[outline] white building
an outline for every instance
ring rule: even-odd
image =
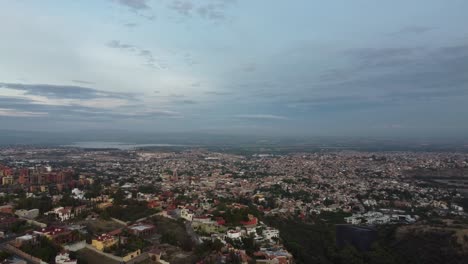
[[[15,213],[18,216],[22,218],[33,219],[39,216],[39,209],[33,209],[29,210],[21,209],[20,210],[16,210]]]
[[[231,230],[227,231],[227,237],[231,239],[240,239],[242,235],[242,234],[241,230]]]
[[[73,198],[81,200],[83,200],[85,197],[84,198],[85,192],[82,191],[77,188],[75,188],[70,192],[72,192]]]
[[[452,209],[457,211],[462,212],[464,210],[463,207],[459,206],[455,204],[452,204],[451,207]]]
[[[184,208],[180,210],[180,217],[188,221],[192,221],[193,219],[193,215],[195,214],[189,213],[191,212],[187,209]]]
[[[53,212],[61,221],[65,221],[70,219],[73,218],[72,209],[71,207],[59,207],[54,209],[53,208]]]
[[[280,234],[278,229],[272,228],[269,227],[264,230],[263,229],[262,235],[267,239],[271,241],[275,238],[279,238],[279,234]]]
[[[361,224],[362,220],[361,218],[354,216],[349,216],[351,217],[346,217],[344,218],[346,222],[346,223],[356,225]]]
[[[71,260],[68,253],[61,253],[63,254],[58,254],[55,259],[55,263],[58,264],[77,264],[77,260]]]

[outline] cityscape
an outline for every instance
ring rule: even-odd
[[[468,264],[468,0],[300,0],[282,1],[260,0],[0,0],[0,264]]]
[[[0,169],[1,185],[0,200],[2,248],[6,254],[24,259],[28,263],[282,263],[313,263],[323,261],[346,263],[353,253],[341,250],[349,242],[359,252],[367,252],[377,246],[382,252],[370,256],[372,263],[390,263],[415,256],[405,256],[401,249],[392,247],[390,241],[380,241],[380,233],[390,229],[403,241],[423,230],[436,236],[444,233],[448,242],[459,246],[446,253],[448,257],[456,258],[465,255],[468,223],[466,209],[468,187],[465,176],[468,169],[468,153],[331,151],[276,154],[265,153],[241,154],[230,152],[216,152],[200,148],[156,149],[152,147],[126,150],[111,148],[95,149],[71,147],[18,147],[3,147],[0,152]],[[324,243],[333,243],[330,248],[323,249],[295,233],[298,224],[324,230],[311,230],[309,235],[320,236]]]

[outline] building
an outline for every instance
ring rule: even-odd
[[[162,251],[156,248],[154,248],[148,252],[149,259],[151,262],[152,263],[168,263],[164,261],[162,259],[161,261]]]
[[[2,185],[10,185],[14,184],[14,180],[13,176],[5,176],[7,177],[3,177],[2,180]]]
[[[11,214],[13,214],[13,206],[11,205],[2,205],[4,206],[0,206],[0,213]]]
[[[124,262],[127,262],[134,258],[139,257],[137,256],[141,255],[141,250],[139,249],[133,252],[131,252],[124,256],[122,258]]]
[[[9,214],[0,213],[0,228],[10,228],[14,225],[21,222],[23,222],[25,221],[12,216],[13,215]]]
[[[83,200],[85,197],[85,192],[80,190],[81,189],[75,188],[70,192],[72,192],[73,198],[80,200]]]
[[[242,235],[242,234],[241,230],[229,230],[227,233],[227,238],[234,239],[240,239]]]
[[[192,221],[194,214],[190,213],[190,211],[189,210],[184,208],[180,210],[180,217],[188,221]]]
[[[155,229],[155,226],[150,224],[143,224],[137,223],[139,224],[135,224],[128,227],[129,232],[137,236],[148,236],[154,233]]]
[[[28,234],[26,235],[25,235],[18,237],[14,240],[13,245],[18,248],[19,248],[25,245],[31,244],[35,244],[37,241],[37,235],[34,235]]]
[[[65,221],[70,219],[73,218],[74,215],[72,213],[72,207],[60,207],[53,209],[53,212],[57,217],[59,219],[62,221]]]
[[[56,256],[55,261],[56,264],[77,264],[77,260],[71,260],[68,253],[61,253]]]
[[[279,230],[272,228],[267,228],[263,230],[262,234],[264,238],[269,240],[271,241],[279,238]]]
[[[118,241],[115,237],[108,234],[103,234],[99,236],[92,240],[92,246],[96,248],[98,250],[103,251],[108,248],[118,243]]]
[[[22,218],[33,219],[39,216],[39,209],[33,209],[29,210],[21,209],[20,210],[16,210],[15,215]]]
[[[63,244],[75,242],[78,238],[79,237],[77,233],[67,228],[63,227],[47,227],[33,232],[39,235],[44,236],[58,244]]]
[[[253,227],[257,225],[258,223],[258,219],[252,215],[250,213],[248,216],[248,221],[241,221],[241,224],[245,226],[246,227]]]

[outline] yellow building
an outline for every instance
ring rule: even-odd
[[[123,257],[123,261],[126,262],[140,255],[141,254],[141,250],[139,249],[135,251],[130,253]]]
[[[104,202],[97,204],[97,207],[100,209],[104,209],[112,206],[112,203],[110,202]]]
[[[3,177],[2,180],[2,185],[12,185],[14,182],[14,180],[12,176],[5,176],[7,177]]]
[[[110,247],[118,243],[118,240],[114,237],[107,234],[102,234],[102,235],[97,237],[97,238],[92,240],[92,246],[101,251],[104,251],[105,249]]]

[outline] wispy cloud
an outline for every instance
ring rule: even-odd
[[[150,7],[148,4],[149,1],[147,0],[113,0],[114,2],[129,8],[136,11],[150,9]]]
[[[161,109],[153,109],[149,110],[139,111],[133,113],[127,114],[123,114],[123,116],[133,117],[152,118],[162,117],[173,118],[183,118],[183,116],[181,113],[174,111],[167,110]]]
[[[204,94],[211,95],[221,96],[228,95],[232,95],[232,92],[222,91],[207,91],[205,92],[204,93]]]
[[[47,116],[50,120],[64,120],[71,122],[78,120],[98,122],[126,119],[130,119],[135,120],[142,119],[146,120],[158,118],[184,118],[181,113],[166,108],[154,108],[150,104],[146,104],[136,98],[136,95],[124,93],[108,92],[95,89],[82,87],[61,85],[39,84],[18,84],[0,83],[0,116],[21,118],[26,117],[30,118]]]
[[[409,26],[404,28],[403,28],[400,30],[391,34],[392,35],[419,35],[430,31],[434,29],[435,28],[423,26]]]
[[[218,21],[222,20],[226,18],[226,8],[236,2],[235,0],[208,0],[204,1],[184,0],[174,0],[169,3],[168,7],[176,12],[181,15],[187,17],[191,17],[195,15],[201,18],[209,20]]]
[[[177,104],[192,105],[198,104],[198,102],[194,100],[186,99],[182,100],[174,100],[173,103]]]
[[[243,119],[264,120],[287,120],[288,118],[284,116],[275,115],[267,114],[245,114],[243,115],[236,115],[233,117]]]
[[[40,96],[57,99],[82,99],[105,98],[115,98],[128,99],[133,98],[134,94],[128,93],[110,92],[86,87],[78,86],[62,85],[40,84],[33,84],[11,83],[0,83],[0,88],[4,88],[22,91],[27,95]]]
[[[80,84],[91,85],[96,83],[88,81],[82,80],[72,80],[72,82]]]
[[[139,25],[136,23],[125,23],[124,26],[129,28],[133,28]]]
[[[378,98],[383,98],[388,101],[393,100],[416,100],[447,97],[468,94],[468,74],[468,45],[462,44],[435,48],[382,48],[378,49],[374,48],[359,49],[349,53],[352,65],[348,68],[337,69],[322,76],[320,87],[326,87],[330,90],[336,91],[343,90],[349,95],[358,90],[362,94],[373,95]]]
[[[125,51],[131,53],[144,59],[144,61],[143,65],[154,69],[165,69],[169,66],[160,59],[156,59],[152,52],[152,51],[138,47],[134,45],[123,43],[118,40],[111,40],[111,41],[107,43],[107,46],[114,49],[117,49]]]
[[[45,116],[48,114],[45,112],[33,112],[16,110],[14,109],[0,108],[0,116],[11,117],[40,117]]]

